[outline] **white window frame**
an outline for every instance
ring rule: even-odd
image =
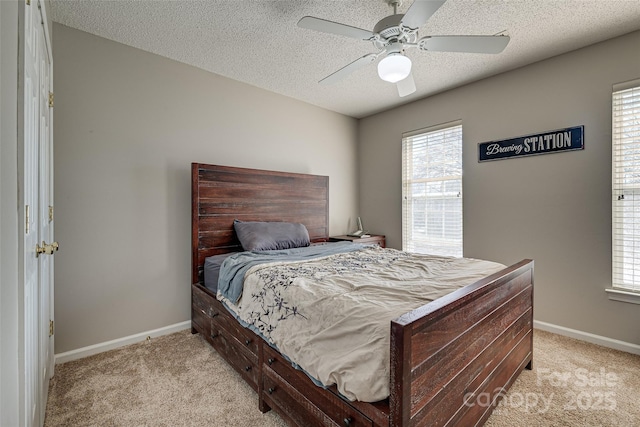
[[[609,299],[619,301],[640,304],[640,79],[613,86],[612,103],[612,287],[606,289]]]
[[[461,120],[406,133],[402,134],[402,243],[404,251],[463,257],[462,172],[462,125]],[[415,164],[415,150],[426,150],[423,166],[431,160],[442,169],[439,174],[431,173],[427,176],[416,178],[414,174]],[[428,201],[440,202],[440,210],[436,213],[442,222],[440,237],[433,236],[438,233],[429,229],[429,211],[426,206]],[[424,217],[423,225],[420,232],[415,226],[416,213]],[[416,209],[414,202],[424,198],[425,209]],[[416,190],[421,184],[425,192],[423,196],[415,196]],[[432,156],[441,154],[446,157],[428,159],[430,145]],[[445,143],[448,153],[438,152],[438,143],[442,149]],[[433,190],[439,186],[441,191]]]

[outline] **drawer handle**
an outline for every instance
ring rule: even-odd
[[[219,333],[211,333],[210,337],[213,339],[219,336]]]
[[[252,368],[251,366],[246,366],[245,369],[245,371],[249,372]]]
[[[346,427],[350,426],[353,421],[353,418],[349,417],[348,417],[343,420],[343,421]]]
[[[272,387],[267,390],[268,394],[270,394],[271,395],[274,391],[275,393],[275,387],[276,386]]]
[[[250,343],[253,341],[251,339],[247,339],[246,338],[245,343],[247,346],[251,344]]]
[[[218,316],[219,314],[219,312],[212,312],[210,316],[213,318],[214,317]]]
[[[271,365],[276,361],[274,358],[269,358],[268,360],[268,364]]]

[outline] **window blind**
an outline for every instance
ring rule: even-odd
[[[613,288],[640,292],[640,80],[634,87],[613,91],[612,150],[612,209],[613,271],[612,284]]]
[[[462,126],[458,124],[442,128],[427,130],[421,133],[412,132],[402,138],[402,163],[403,177],[402,186],[403,216],[402,221],[403,251],[462,257]]]

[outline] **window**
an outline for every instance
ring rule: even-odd
[[[462,128],[460,123],[456,122],[403,135],[402,143],[403,157],[403,179],[402,183],[403,211],[402,229],[403,233],[403,250],[407,251],[440,255],[462,256]]]
[[[640,293],[640,80],[626,84],[614,86],[612,109],[613,113],[612,129],[612,212],[613,273],[612,282],[613,289],[609,289],[611,299],[616,299],[611,294],[626,295],[632,299],[633,293]],[[628,302],[640,302],[640,299]]]

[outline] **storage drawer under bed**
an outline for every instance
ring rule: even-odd
[[[192,289],[192,323],[195,329],[202,333],[205,338],[242,376],[254,389],[258,390],[259,372],[258,353],[259,339],[255,334],[239,325],[222,304],[213,297],[193,284]]]
[[[373,426],[373,422],[336,395],[313,384],[306,374],[296,369],[278,353],[264,342],[263,348],[262,387],[262,398],[267,405],[275,409],[284,417],[294,424],[307,427],[318,426],[339,426],[348,427]]]
[[[207,340],[227,361],[231,366],[235,368],[256,392],[258,388],[259,372],[258,357],[238,346],[229,336],[228,331],[221,329],[217,329],[213,327]]]
[[[211,329],[222,329],[226,331],[228,339],[233,340],[236,347],[245,349],[256,357],[258,356],[258,349],[260,338],[251,331],[241,326],[236,319],[235,320],[221,304],[219,304],[220,309],[214,311],[211,321]]]

